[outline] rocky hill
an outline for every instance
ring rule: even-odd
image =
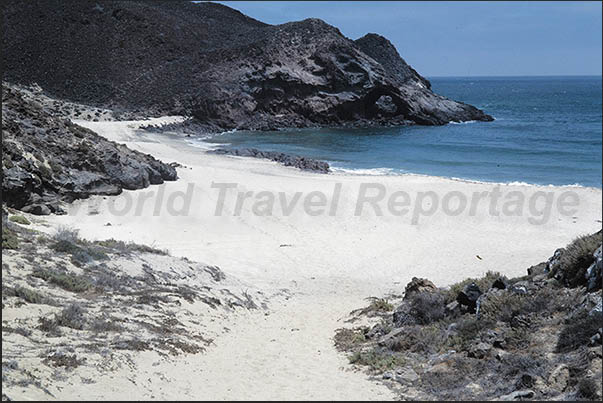
[[[114,195],[121,193],[122,189],[135,190],[177,178],[176,170],[171,166],[158,161],[154,157],[131,150],[125,146],[109,141],[93,132],[78,125],[37,100],[28,90],[4,84],[2,88],[2,201],[9,206],[36,214],[61,213],[60,201],[70,201],[95,194]]]
[[[4,1],[2,53],[6,80],[25,84],[37,83],[54,96],[113,109],[159,114],[190,114],[207,128],[226,129],[236,128],[259,129],[312,126],[419,124],[438,125],[451,121],[492,120],[490,116],[472,106],[453,101],[433,93],[428,82],[406,63],[387,39],[373,33],[354,41],[343,36],[339,30],[318,19],[311,19],[279,25],[267,25],[220,4],[164,1],[143,2],[131,1],[62,2],[56,1],[9,1]]]

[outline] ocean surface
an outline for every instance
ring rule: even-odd
[[[371,129],[308,129],[271,132],[231,132],[195,140],[206,145],[236,148],[253,147],[263,150],[280,151],[328,161],[335,170],[354,171],[360,173],[385,174],[413,173],[499,183],[521,182],[544,185],[577,185],[602,188],[602,81],[601,77],[464,77],[460,78],[430,78],[434,92],[474,105],[496,118],[495,122],[471,122],[434,127],[419,126]]]

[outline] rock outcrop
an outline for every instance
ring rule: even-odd
[[[266,159],[279,163],[285,166],[289,166],[301,169],[301,170],[320,173],[330,173],[330,167],[327,162],[317,160],[300,156],[292,155],[280,152],[268,151],[262,151],[254,148],[232,149],[226,149],[220,148],[209,151],[209,153],[223,155],[227,155],[248,157]]]
[[[124,189],[134,190],[176,179],[177,175],[174,168],[157,160],[152,156],[131,150],[125,146],[109,141],[89,130],[73,123],[69,120],[50,112],[41,104],[32,99],[26,99],[19,88],[3,84],[2,91],[2,173],[2,201],[11,207],[35,214],[61,213],[60,201],[70,201],[95,195],[117,195]]]
[[[360,126],[410,124],[441,125],[451,121],[492,120],[490,116],[474,107],[432,93],[429,82],[404,61],[390,42],[381,36],[370,34],[355,41],[348,39],[336,28],[318,19],[312,19],[272,26],[255,20],[225,6],[214,3],[113,1],[83,2],[27,1],[3,1],[4,15],[2,48],[5,78],[15,82],[28,84],[36,82],[55,96],[112,109],[160,114],[185,114],[193,116],[209,130],[240,129],[273,129],[289,127],[334,126]]]

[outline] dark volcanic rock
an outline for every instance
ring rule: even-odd
[[[210,153],[224,155],[228,155],[248,157],[267,159],[280,163],[286,166],[291,166],[303,170],[322,173],[330,173],[330,168],[328,163],[304,157],[291,155],[281,152],[263,151],[253,148],[246,148],[244,149],[216,149],[209,151]]]
[[[467,307],[468,312],[475,313],[477,306],[477,302],[482,293],[478,286],[474,282],[465,286],[461,292],[457,295],[456,301],[463,306]]]
[[[35,214],[47,214],[60,211],[58,200],[70,201],[95,194],[108,195],[118,194],[124,189],[134,190],[161,183],[165,180],[175,180],[177,176],[175,169],[150,156],[109,141],[89,130],[48,112],[42,105],[32,100],[24,99],[19,89],[3,84],[2,91],[2,144],[3,148],[2,163],[2,199],[7,205]]]
[[[428,82],[403,60],[390,42],[378,35],[370,34],[355,41],[348,39],[337,29],[318,19],[311,19],[274,26],[262,23],[220,4],[165,1],[142,2],[130,1],[65,2],[44,0],[21,1],[7,0],[3,2],[4,14],[2,49],[5,79],[27,84],[36,82],[52,94],[80,102],[133,111],[143,109],[150,113],[189,114],[209,128],[266,130],[287,127],[414,124],[439,125],[452,121],[493,120],[490,116],[472,106],[453,101],[433,93]]]

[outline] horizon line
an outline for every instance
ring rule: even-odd
[[[537,78],[570,77],[595,77],[602,78],[603,76],[602,74],[596,75],[598,74],[552,74],[530,75],[528,74],[524,75],[520,74],[512,75],[490,75],[486,74],[464,75],[432,75],[424,74],[423,76],[427,78],[464,78],[468,77],[481,78]]]

